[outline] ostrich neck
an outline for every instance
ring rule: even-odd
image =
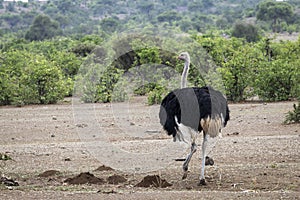
[[[181,88],[185,88],[187,85],[187,79],[189,68],[190,62],[187,60],[186,59],[184,66],[183,73],[182,71],[181,84]]]

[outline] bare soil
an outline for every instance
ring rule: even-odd
[[[223,135],[212,148],[209,155],[214,161],[214,166],[206,166],[206,186],[198,186],[200,171],[201,136],[199,140],[200,147],[191,161],[187,178],[182,180],[182,162],[175,161],[166,166],[159,170],[143,173],[122,171],[95,158],[77,133],[89,124],[77,123],[74,119],[74,108],[71,103],[64,103],[56,105],[51,105],[16,107],[0,107],[0,153],[9,156],[11,160],[0,160],[0,171],[4,180],[8,180],[17,182],[19,186],[7,186],[4,181],[0,185],[0,199],[300,199],[300,124],[283,125],[282,123],[287,112],[292,109],[293,102],[267,103],[258,103],[230,104],[231,119],[221,135]],[[112,104],[96,104],[92,106],[98,111],[97,116],[107,134],[110,134],[110,141],[127,151],[132,150],[139,152],[148,151],[163,142],[174,142],[161,129],[157,116],[159,106],[146,106],[142,97],[130,103],[131,116],[127,120],[130,127],[138,130],[144,128],[151,137],[141,139],[137,136],[131,137],[124,133],[126,129],[117,126],[118,122],[122,116],[112,116]],[[144,147],[144,140],[151,140],[150,146]],[[98,142],[97,133],[91,140]],[[124,160],[120,158],[121,162],[131,162]]]

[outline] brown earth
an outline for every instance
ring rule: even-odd
[[[3,180],[16,181],[20,186],[9,186],[0,183],[0,199],[300,199],[300,124],[283,125],[284,116],[291,109],[294,102],[281,102],[279,103],[258,103],[230,104],[231,116],[228,126],[223,130],[223,137],[217,140],[209,155],[214,161],[214,165],[206,167],[206,186],[198,186],[200,171],[200,161],[201,145],[190,163],[189,174],[186,179],[182,181],[182,162],[175,161],[158,170],[142,173],[116,169],[95,158],[87,144],[79,137],[78,132],[90,126],[87,122],[78,123],[74,117],[74,107],[69,103],[54,105],[15,107],[0,107],[0,153],[9,156],[11,160],[0,160],[0,168]],[[149,137],[140,139],[138,135],[132,136],[125,134],[126,130],[117,126],[121,119],[121,115],[111,115],[112,104],[98,104],[92,105],[97,112],[97,118],[109,135],[109,141],[121,147],[125,151],[147,152],[152,148],[156,148],[160,142],[172,143],[172,139],[162,132],[157,119],[158,106],[146,106],[143,98],[130,102],[130,117],[128,117],[128,127],[145,130]],[[157,181],[156,185],[144,187],[136,187],[145,180],[150,182]],[[87,182],[71,184],[65,181],[80,177]],[[90,141],[98,141],[98,135],[94,134]],[[159,187],[163,181],[170,184],[166,187]],[[91,181],[86,180],[102,180],[101,184]],[[150,145],[145,145],[144,141],[151,141]],[[123,162],[132,162],[120,159]]]
[[[172,186],[173,185],[169,183],[164,179],[163,179],[158,175],[147,175],[149,176],[145,176],[142,181],[135,185],[137,187],[155,187],[164,188]]]

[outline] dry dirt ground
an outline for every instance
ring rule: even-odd
[[[143,172],[126,170],[126,166],[132,161],[122,159],[122,154],[110,156],[111,163],[104,161],[95,156],[90,145],[99,142],[104,139],[97,134],[109,134],[107,141],[126,152],[133,150],[138,159],[146,154],[141,151],[149,151],[156,148],[162,148],[161,145],[173,144],[172,139],[162,132],[157,117],[159,106],[146,106],[142,98],[123,105],[127,110],[127,115],[123,115],[117,110],[122,108],[122,103],[114,107],[112,104],[92,104],[93,111],[102,131],[98,132],[94,130],[92,137],[86,140],[82,138],[82,132],[92,126],[88,122],[89,116],[84,122],[76,116],[76,110],[70,101],[57,105],[14,107],[0,107],[0,152],[2,156],[0,163],[0,171],[2,175],[0,187],[0,199],[300,199],[300,124],[283,125],[282,122],[287,112],[292,109],[293,102],[230,104],[231,119],[222,133],[223,137],[214,140],[215,144],[211,147],[210,156],[215,160],[215,165],[206,167],[206,186],[197,186],[200,169],[201,135],[199,139],[199,147],[191,162],[187,179],[182,180],[182,162],[172,161],[158,170]],[[131,135],[127,133],[126,127],[136,131],[143,130],[138,134]],[[150,135],[145,138],[139,137],[144,133]],[[154,169],[160,162],[152,162]],[[173,153],[167,153],[163,155],[167,158]],[[3,155],[9,156],[11,160],[4,159]],[[7,186],[17,182],[19,186]],[[127,121],[129,125],[118,126]],[[162,152],[172,152],[171,148]],[[152,153],[153,159],[155,160],[156,154]],[[180,157],[187,152],[183,148],[183,153]],[[118,166],[125,166],[123,170]]]

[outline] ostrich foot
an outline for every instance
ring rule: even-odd
[[[182,181],[183,180],[187,178],[188,171],[185,171],[182,177]]]
[[[200,183],[199,181],[198,186],[205,185],[206,185],[206,183],[205,179],[200,179]]]
[[[183,180],[187,178],[188,170],[188,166],[187,165],[183,165],[183,169],[184,173],[183,172],[182,180]]]
[[[207,156],[206,155],[205,161],[205,165],[209,165],[213,166],[214,164],[214,160],[211,158]]]

